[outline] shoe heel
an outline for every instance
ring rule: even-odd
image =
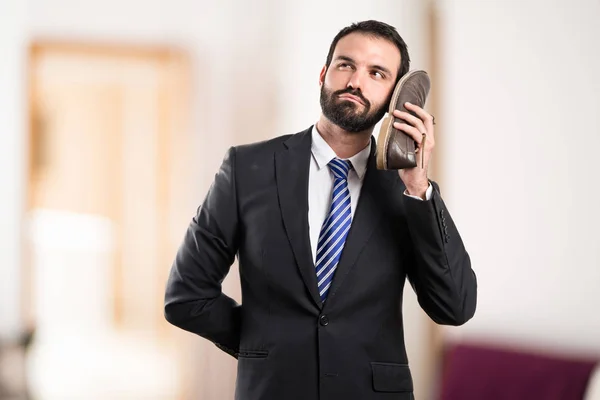
[[[387,150],[390,134],[393,127],[394,117],[389,114],[383,119],[381,127],[380,132],[377,139],[377,153],[376,158],[377,164],[377,168],[381,170],[387,170]]]

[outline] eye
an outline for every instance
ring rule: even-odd
[[[382,79],[386,77],[379,71],[373,71],[372,74],[378,79]]]
[[[351,65],[347,63],[340,63],[338,66],[338,68],[342,69],[346,69],[351,68]]]

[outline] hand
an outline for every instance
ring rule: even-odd
[[[394,127],[410,136],[419,145],[416,151],[417,157],[417,167],[399,170],[399,174],[406,187],[409,194],[425,199],[425,194],[429,184],[427,174],[429,162],[435,143],[433,117],[420,107],[407,102],[405,105],[406,109],[415,113],[419,118],[415,117],[409,113],[398,110],[394,110],[393,115],[397,118],[402,119],[408,123],[394,122]]]

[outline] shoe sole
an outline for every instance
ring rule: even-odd
[[[414,75],[421,72],[420,70],[415,70],[409,72],[403,76],[396,86],[391,98],[388,114],[383,120],[377,140],[377,154],[376,158],[377,164],[377,168],[381,170],[387,170],[387,150],[393,127],[394,117],[392,112],[396,109],[395,105],[401,89],[406,81],[407,80]]]

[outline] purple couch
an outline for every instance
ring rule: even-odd
[[[542,355],[478,345],[461,344],[449,349],[445,358],[440,400],[583,400],[589,379],[596,361],[588,360],[562,358],[555,356]]]

